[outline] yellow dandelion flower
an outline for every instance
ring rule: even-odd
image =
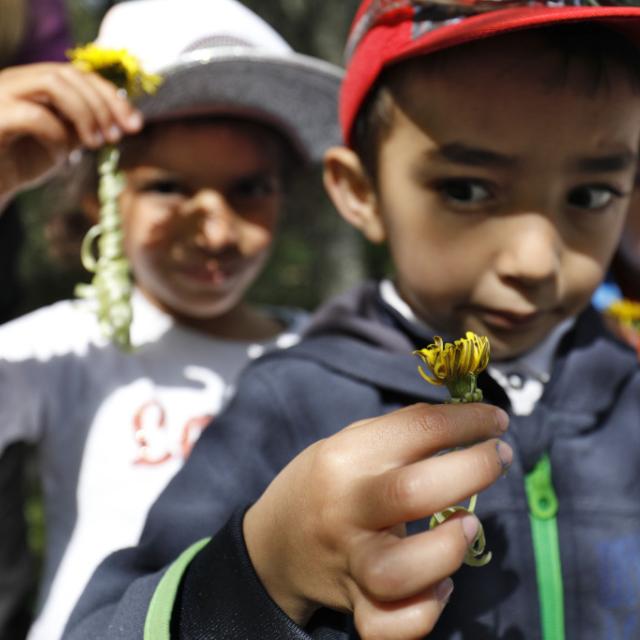
[[[452,402],[469,401],[478,401],[482,399],[482,394],[476,385],[476,376],[488,366],[490,354],[490,347],[488,337],[478,336],[471,331],[467,331],[465,337],[457,340],[452,343],[444,343],[441,337],[436,336],[433,343],[422,349],[414,352],[428,367],[432,375],[428,375],[420,365],[418,368],[420,375],[428,382],[435,385],[446,385],[452,397]]]
[[[448,389],[453,403],[476,402],[482,400],[482,391],[477,387],[476,376],[488,367],[490,352],[490,344],[487,337],[477,335],[468,330],[463,338],[456,340],[452,343],[444,343],[441,337],[436,336],[433,343],[422,349],[414,352],[428,367],[432,375],[428,375],[419,365],[419,374],[428,382],[435,385],[445,385]],[[467,565],[477,567],[483,566],[490,562],[492,555],[490,551],[485,552],[486,540],[482,524],[480,524],[475,538],[466,553],[464,561]],[[429,523],[429,529],[435,528],[459,512],[474,513],[478,495],[473,495],[468,507],[460,506],[450,507],[433,515]]]
[[[640,328],[640,302],[636,302],[624,299],[615,302],[607,309],[606,313],[625,325],[633,327]]]
[[[137,58],[124,49],[110,49],[91,43],[85,46],[76,48],[68,52],[68,56],[75,66],[87,72],[93,71],[99,74],[119,87],[124,89],[131,98],[142,94],[155,92],[161,82],[161,77],[157,75],[148,73],[143,70]]]

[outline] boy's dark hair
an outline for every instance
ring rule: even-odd
[[[556,25],[527,31],[539,34],[549,49],[560,53],[563,59],[554,77],[549,80],[549,88],[553,89],[565,85],[568,79],[571,63],[577,59],[584,61],[585,74],[581,79],[581,90],[589,96],[610,85],[610,68],[613,64],[627,73],[632,89],[640,94],[640,49],[624,36],[608,27],[594,22]],[[450,51],[445,49],[432,54],[402,61],[390,67],[383,72],[366,99],[356,118],[353,130],[352,145],[371,180],[377,182],[377,172],[378,152],[381,144],[392,128],[394,99],[394,86],[398,83],[391,80],[390,75],[398,73],[399,67],[405,72],[413,66],[427,63],[432,67],[442,63]],[[511,33],[493,39],[512,37]]]

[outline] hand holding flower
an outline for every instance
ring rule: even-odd
[[[507,416],[497,408],[481,404],[432,406],[423,404],[410,406],[390,414],[357,423],[313,445],[297,456],[276,478],[244,517],[245,542],[257,573],[273,600],[295,621],[303,625],[320,605],[353,613],[360,638],[419,638],[430,632],[446,604],[452,588],[450,577],[459,567],[478,531],[479,523],[474,515],[450,519],[436,529],[407,537],[404,523],[425,517],[492,484],[500,476],[512,453],[509,446],[495,439],[507,429]],[[437,451],[467,447],[438,456]]]
[[[450,403],[463,403],[478,402],[483,399],[482,391],[477,387],[476,377],[488,366],[490,354],[490,346],[488,338],[478,336],[469,330],[464,338],[445,344],[440,336],[434,337],[434,343],[423,349],[415,352],[430,369],[432,376],[425,373],[422,367],[418,367],[420,375],[430,384],[447,386],[451,396]],[[482,566],[490,562],[492,556],[491,552],[484,553],[486,543],[483,529],[481,525],[465,557],[465,563],[470,566]],[[456,506],[434,513],[430,521],[430,529],[442,524],[452,516],[461,512],[474,513],[478,495],[473,495],[468,507]]]

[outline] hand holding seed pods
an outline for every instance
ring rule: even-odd
[[[100,150],[98,159],[100,215],[99,223],[91,228],[83,242],[82,253],[83,266],[95,275],[90,285],[79,285],[76,290],[78,295],[94,302],[103,334],[124,350],[131,350],[130,329],[132,318],[131,301],[132,283],[128,261],[125,254],[118,200],[123,184],[122,174],[118,170],[119,152],[115,146],[107,145]],[[155,91],[160,82],[159,76],[146,74],[141,68],[137,60],[126,51],[106,49],[91,44],[70,52],[71,61],[81,70],[98,73],[131,96]],[[98,258],[94,259],[92,252],[94,242],[97,242]]]

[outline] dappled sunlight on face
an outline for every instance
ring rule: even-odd
[[[268,256],[282,203],[282,178],[283,150],[276,136],[262,126],[234,121],[201,120],[188,123],[166,123],[153,129],[150,135],[143,136],[125,152],[126,186],[121,198],[127,251],[138,286],[159,306],[183,316],[200,318],[213,317],[227,312],[237,304],[261,270]]]

